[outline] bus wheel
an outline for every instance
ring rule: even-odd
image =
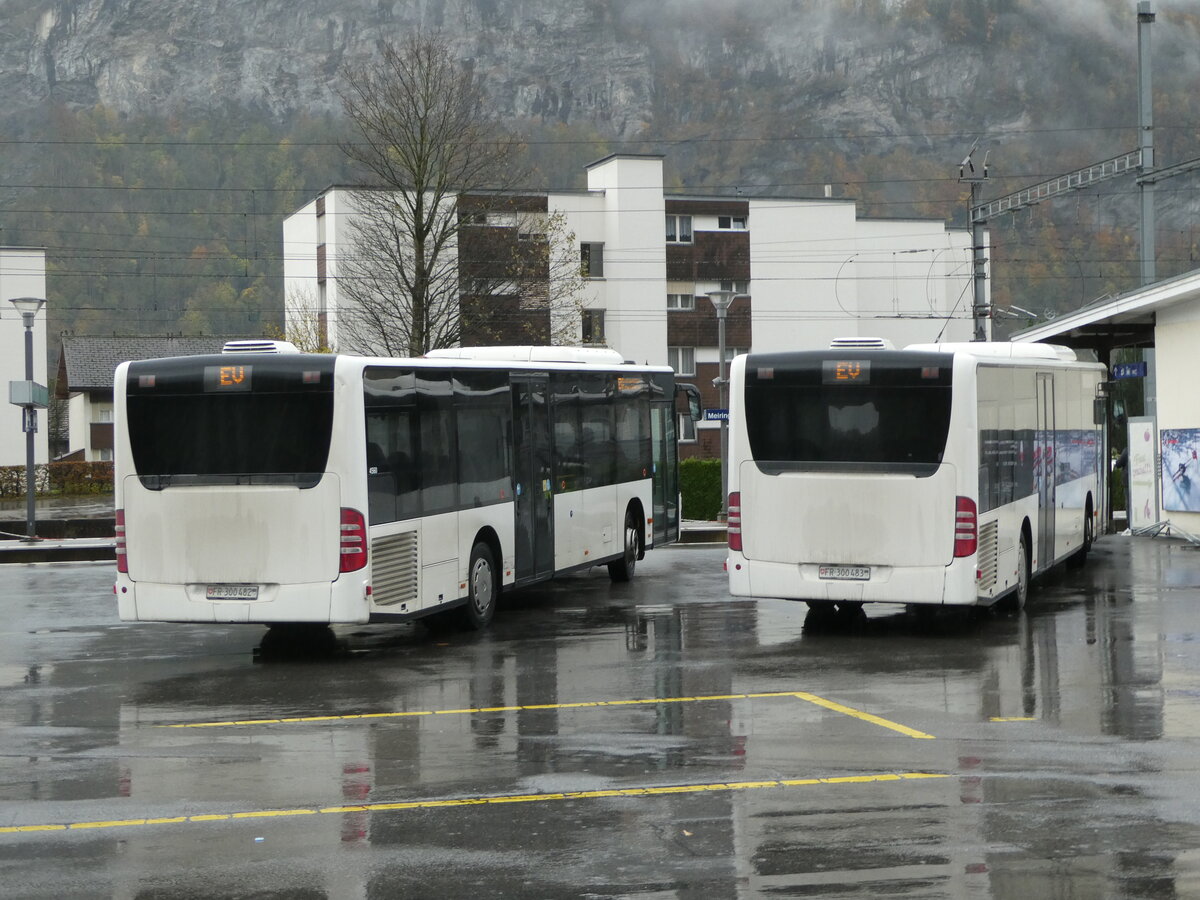
[[[1078,568],[1084,565],[1094,540],[1094,533],[1093,519],[1089,498],[1088,506],[1085,511],[1083,545],[1068,560],[1069,567]]]
[[[640,518],[631,506],[626,513],[623,531],[624,535],[624,543],[623,554],[621,558],[608,564],[608,569],[612,582],[626,582],[630,581],[634,573],[639,550],[639,540]]]
[[[1017,584],[1012,597],[1011,606],[1013,610],[1019,612],[1025,608],[1028,598],[1030,583],[1030,556],[1026,536],[1022,534],[1018,546],[1018,561]]]
[[[474,546],[471,554],[468,575],[468,603],[462,608],[462,619],[465,626],[475,630],[480,630],[486,627],[494,617],[499,586],[493,555],[489,546],[484,541],[478,541]]]

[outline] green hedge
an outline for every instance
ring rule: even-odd
[[[82,495],[95,494],[107,494],[113,492],[113,468],[111,462],[55,462],[35,466],[35,493],[42,494]],[[0,497],[22,497],[25,493],[26,469],[22,466],[0,466]]]
[[[721,508],[721,467],[719,459],[710,459],[688,458],[680,461],[680,490],[682,498],[682,514],[687,519],[712,521],[717,519]]]

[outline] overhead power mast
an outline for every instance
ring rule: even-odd
[[[1138,71],[1139,147],[1141,155],[1139,173],[1143,176],[1154,171],[1152,72],[1151,59],[1151,37],[1150,26],[1156,20],[1151,0],[1140,0],[1137,7],[1139,73]],[[1144,287],[1156,281],[1156,249],[1155,228],[1154,181],[1138,178],[1141,195],[1140,244],[1141,260],[1141,282]]]

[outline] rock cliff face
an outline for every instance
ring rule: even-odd
[[[445,31],[461,57],[481,71],[500,116],[555,121],[587,120],[624,135],[639,128],[651,104],[654,79],[646,44],[629,42],[606,5],[575,0],[430,0],[390,3],[367,0],[46,0],[15,14],[13,0],[0,13],[8,22],[0,36],[1,76],[11,115],[39,108],[48,101],[89,105],[97,102],[127,113],[176,113],[232,106],[281,121],[296,114],[340,111],[336,93],[341,66],[369,58],[377,44],[418,29]]]
[[[1131,4],[1110,0],[1064,0],[1051,15],[1029,0],[397,0],[9,0],[0,3],[0,85],[8,102],[4,116],[22,118],[53,100],[139,113],[176,113],[231,106],[281,121],[298,113],[337,112],[338,71],[344,63],[367,59],[378,43],[418,29],[445,31],[461,56],[483,73],[498,114],[505,118],[592,125],[606,137],[631,138],[649,126],[702,121],[732,107],[741,116],[756,112],[810,119],[814,110],[823,111],[822,126],[832,132],[865,128],[902,135],[940,123],[959,130],[1019,121],[1028,102],[1052,95],[1072,55],[1091,50],[1126,70],[1137,48]],[[1158,37],[1178,47],[1195,38],[1194,23],[1182,33]],[[1059,112],[1072,116],[1074,107],[1059,95]]]
[[[496,115],[526,138],[539,186],[579,186],[584,164],[615,149],[664,151],[669,185],[785,196],[852,196],[870,216],[931,216],[965,222],[966,189],[957,181],[957,164],[975,139],[992,155],[988,199],[1136,147],[1137,24],[1133,0],[711,0],[0,0],[0,137],[8,142],[0,194],[6,239],[60,248],[89,262],[59,265],[56,291],[105,296],[105,304],[75,303],[87,327],[107,329],[105,306],[120,292],[143,330],[200,329],[243,299],[274,291],[274,236],[264,224],[342,175],[339,82],[345,66],[373,59],[379,44],[420,30],[443,32],[456,56],[480,74]],[[1060,310],[1136,284],[1136,189],[1131,182],[1035,209],[997,224],[993,233],[994,297],[1030,309]],[[1200,11],[1193,0],[1154,0],[1159,13],[1154,32],[1157,161],[1166,166],[1199,156]],[[1159,187],[1160,275],[1194,268],[1200,252],[1193,224],[1200,206],[1192,182]],[[159,257],[213,269],[164,291],[135,275],[155,269]],[[100,282],[120,264],[132,240],[138,249],[119,290]],[[178,237],[173,222],[186,215],[191,227]],[[125,186],[150,188],[135,203]],[[114,256],[92,266],[99,249]],[[77,220],[91,209],[86,232]]]

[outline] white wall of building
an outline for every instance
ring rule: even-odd
[[[578,256],[580,244],[584,242],[606,242],[606,220],[605,197],[603,193],[572,192],[568,193],[552,193],[547,196],[548,215],[559,213],[563,216],[564,231],[573,236],[574,247],[570,252]],[[601,309],[607,311],[607,279],[587,279],[581,305],[585,309]]]
[[[291,328],[294,317],[315,315],[318,309],[317,249],[318,243],[318,219],[316,215],[317,203],[315,199],[284,219],[283,228],[285,328]]]
[[[112,448],[98,449],[91,445],[91,425],[95,423],[113,423],[114,407],[112,400],[103,400],[93,401],[90,394],[78,391],[70,396],[68,402],[68,446],[72,451],[84,449],[84,460],[88,462],[112,461]]]
[[[22,297],[46,298],[45,251],[39,248],[0,248],[0,392],[0,465],[24,465],[26,461],[26,440],[22,425],[22,409],[9,403],[9,382],[25,380],[25,330],[21,316],[9,300]],[[34,381],[47,386],[46,306],[35,317],[33,338]],[[35,437],[35,459],[38,464],[48,462],[48,419],[46,409],[37,412],[38,431]]]
[[[970,290],[969,235],[966,231],[951,232],[938,220],[858,220],[853,200],[750,200],[751,259],[754,349],[758,351],[823,348],[835,337],[880,336],[899,346],[936,339],[957,297]],[[943,334],[944,341],[970,339],[970,298],[968,293]]]
[[[604,296],[607,343],[630,360],[640,363],[661,364],[666,363],[667,327],[665,308],[666,289],[665,199],[663,189],[663,160],[657,157],[614,156],[588,167],[588,189],[603,194],[604,222]]]

